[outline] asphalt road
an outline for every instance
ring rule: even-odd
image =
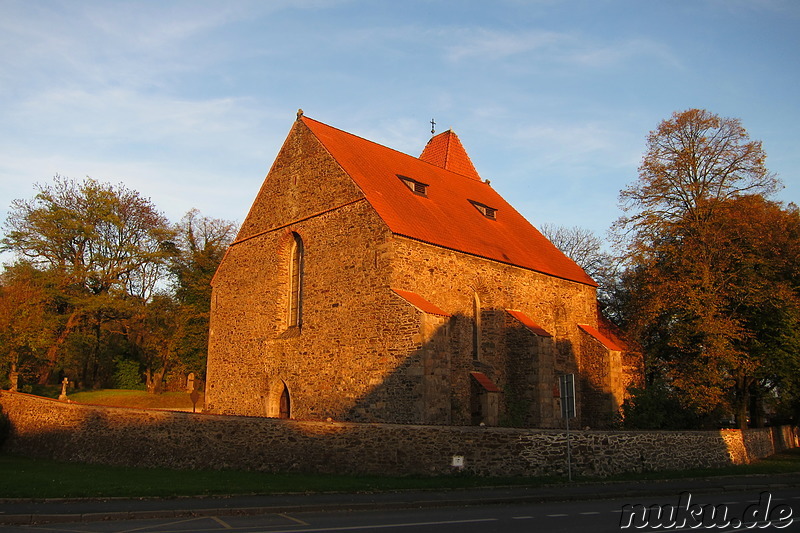
[[[11,533],[183,533],[187,532],[276,533],[369,531],[390,532],[470,533],[477,532],[537,532],[554,533],[563,532],[676,531],[775,531],[800,532],[800,488],[792,487],[774,490],[733,492],[729,491],[636,497],[623,497],[540,503],[499,503],[382,509],[379,504],[372,508],[278,512],[259,514],[161,518],[106,521],[0,526],[0,531]],[[693,510],[707,521],[704,525],[694,520],[687,510]],[[678,510],[671,520],[667,514],[673,505]],[[712,520],[710,513],[712,507],[716,514]],[[659,521],[657,511],[664,511]]]

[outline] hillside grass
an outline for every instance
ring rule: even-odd
[[[167,392],[160,394],[151,394],[141,390],[107,389],[73,392],[68,395],[71,401],[78,403],[98,405],[152,409],[173,409],[192,410],[192,402],[188,392]],[[202,410],[203,402],[203,396],[201,391],[196,410]]]
[[[0,454],[0,498],[27,498],[132,497],[139,498],[220,495],[331,492],[364,492],[406,490],[450,489],[501,486],[541,486],[547,484],[568,483],[563,477],[519,478],[491,478],[463,475],[428,477],[355,476],[303,474],[280,474],[234,471],[205,471],[131,468],[61,462]],[[615,481],[677,479],[732,475],[773,474],[800,472],[800,449],[795,449],[746,465],[740,465],[723,468],[621,475],[601,479],[582,478],[578,481]]]

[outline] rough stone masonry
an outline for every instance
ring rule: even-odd
[[[545,238],[478,175],[455,134],[449,131],[432,138],[420,158],[412,157],[299,115],[267,176],[235,240],[214,277],[205,408],[210,413],[320,420],[448,425],[494,425],[549,428],[561,426],[559,397],[553,392],[560,374],[573,373],[577,378],[577,426],[599,428],[610,426],[630,384],[642,380],[642,357],[611,336],[598,312],[595,282]]]
[[[162,467],[184,469],[235,469],[274,472],[305,472],[389,475],[438,475],[462,472],[486,476],[526,476],[566,474],[566,435],[565,431],[464,426],[437,426],[306,421],[94,406],[64,402],[0,390],[0,404],[12,423],[12,433],[3,450],[9,453],[62,460],[140,467]],[[798,445],[793,428],[787,426],[765,429],[708,431],[572,431],[573,472],[579,475],[603,476],[618,473],[722,466],[745,463]],[[463,468],[453,468],[453,456],[463,457]]]

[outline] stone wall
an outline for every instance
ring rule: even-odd
[[[503,390],[501,411],[506,422],[538,427],[559,427],[559,405],[552,392],[560,374],[577,373],[577,412],[580,427],[607,427],[625,396],[625,386],[641,374],[638,367],[623,366],[619,356],[612,362],[609,352],[599,342],[580,330],[578,323],[599,327],[596,294],[594,287],[438,247],[399,236],[391,241],[392,287],[416,292],[450,314],[449,331],[452,341],[450,364],[454,405],[469,405],[469,372],[482,371]],[[509,309],[523,312],[552,336],[538,338],[506,313]],[[476,294],[480,305],[480,332],[477,356],[473,355],[471,327],[476,319],[474,305]],[[469,413],[454,408],[453,424],[469,424]],[[627,379],[611,380],[610,375],[628,373]],[[629,358],[641,358],[630,353]]]
[[[566,468],[566,434],[558,430],[535,430],[465,426],[434,426],[316,422],[107,407],[68,403],[17,393],[1,391],[0,403],[12,422],[12,433],[4,448],[5,452],[38,457],[117,465],[187,469],[240,469],[273,472],[306,472],[389,475],[432,475],[453,473],[452,456],[463,456],[465,472],[485,476],[523,476],[563,474]],[[798,445],[791,427],[742,431],[676,432],[581,431],[572,433],[573,471],[578,474],[600,476],[623,472],[722,466],[746,462]]]
[[[281,391],[288,388],[293,418],[324,420],[328,418],[364,421],[393,419],[385,413],[386,399],[379,399],[368,405],[358,401],[368,395],[375,385],[388,379],[404,362],[402,355],[413,351],[412,335],[418,330],[415,310],[404,308],[390,290],[387,265],[381,245],[390,234],[362,194],[301,121],[297,122],[275,161],[241,229],[236,243],[230,248],[214,278],[207,368],[206,409],[214,413],[259,416],[275,416]],[[294,233],[303,240],[304,254],[302,328],[290,328],[287,322],[289,254]],[[411,406],[415,399],[407,397],[389,413],[417,413]],[[398,415],[392,421],[408,422]]]

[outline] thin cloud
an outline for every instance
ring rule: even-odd
[[[766,13],[774,13],[783,16],[790,16],[794,18],[800,18],[800,8],[795,0],[710,0],[711,5],[716,9],[723,9],[732,13],[753,13],[757,14]]]
[[[573,63],[588,67],[610,67],[630,62],[644,57],[658,59],[662,64],[666,64],[676,68],[683,68],[682,63],[673,52],[666,46],[650,40],[642,39],[630,39],[624,41],[594,47],[586,46],[580,48],[565,56],[567,60]]]
[[[531,31],[517,34],[483,29],[464,29],[456,31],[453,37],[462,42],[446,47],[446,60],[458,62],[474,59],[491,60],[498,60],[539,50],[550,50],[556,47],[568,46],[574,39],[567,34],[547,31]]]
[[[455,35],[460,42],[446,48],[445,59],[452,62],[463,62],[475,60],[490,62],[512,59],[518,57],[548,64],[561,63],[567,66],[600,67],[608,67],[618,65],[642,57],[656,58],[660,61],[676,66],[681,63],[666,45],[640,38],[628,39],[616,42],[600,42],[571,33],[544,31],[531,31],[512,33],[480,29],[471,31],[459,30]]]
[[[264,110],[254,111],[255,105],[250,99],[233,97],[191,100],[174,98],[164,95],[151,95],[125,89],[103,89],[92,91],[80,88],[61,90],[55,89],[34,95],[19,105],[9,116],[19,132],[56,130],[62,135],[102,139],[109,144],[117,140],[124,143],[159,143],[166,140],[181,145],[189,143],[208,144],[210,139],[232,135],[244,142],[249,134],[260,127],[263,120],[275,116]]]
[[[185,212],[194,207],[214,217],[234,219],[241,218],[269,165],[251,160],[249,167],[242,166],[238,174],[233,174],[229,168],[223,177],[218,167],[207,166],[198,161],[188,165],[185,160],[148,160],[135,157],[107,159],[90,155],[56,154],[45,157],[34,151],[24,151],[14,154],[0,154],[0,169],[4,176],[12,179],[4,181],[0,191],[6,201],[0,207],[0,216],[5,220],[11,200],[19,198],[27,199],[34,196],[34,183],[48,183],[55,174],[80,180],[87,176],[105,182],[114,184],[121,183],[145,197],[151,198],[156,206],[172,220],[178,220]]]

